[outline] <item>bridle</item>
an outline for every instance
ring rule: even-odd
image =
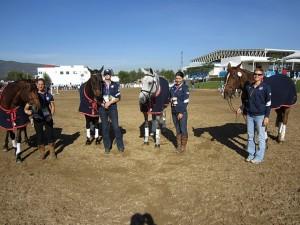
[[[159,82],[157,82],[155,78],[157,77],[153,74],[145,74],[145,76],[149,76],[153,78],[153,81],[150,89],[148,90],[140,89],[142,90],[140,92],[144,95],[147,100],[149,100],[151,98],[151,94],[154,87],[155,87],[157,91],[156,90],[156,94],[159,90],[160,89]]]

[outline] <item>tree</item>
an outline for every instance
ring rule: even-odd
[[[175,74],[173,70],[166,70],[162,69],[159,73],[160,75],[164,77],[169,81],[170,81],[170,82],[174,80],[175,76]]]
[[[202,72],[209,73],[214,67],[215,66],[211,63],[207,63],[209,64],[203,64],[202,66],[196,67],[192,67],[187,69],[187,73],[190,74],[198,72]]]
[[[45,81],[45,85],[49,87],[52,83],[52,81],[50,77],[46,72],[45,74],[44,72],[43,77]]]
[[[6,79],[9,80],[14,81],[24,79],[32,79],[33,77],[32,75],[27,73],[16,71],[10,71],[8,74]]]

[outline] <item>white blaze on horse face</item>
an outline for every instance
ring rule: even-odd
[[[242,73],[240,71],[236,74],[240,77],[242,77]]]

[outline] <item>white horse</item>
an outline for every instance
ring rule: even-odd
[[[142,79],[142,84],[141,91],[139,95],[139,99],[140,109],[144,116],[144,144],[149,144],[149,123],[148,118],[149,114],[152,114],[152,130],[153,136],[155,134],[155,147],[160,147],[161,121],[165,121],[163,119],[164,114],[163,111],[167,106],[169,102],[169,85],[167,80],[160,76],[151,69],[148,71],[142,68],[141,70],[146,75]]]

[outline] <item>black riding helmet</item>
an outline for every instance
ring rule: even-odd
[[[113,73],[112,69],[105,69],[104,72],[104,76],[108,75],[112,76],[113,74]]]

